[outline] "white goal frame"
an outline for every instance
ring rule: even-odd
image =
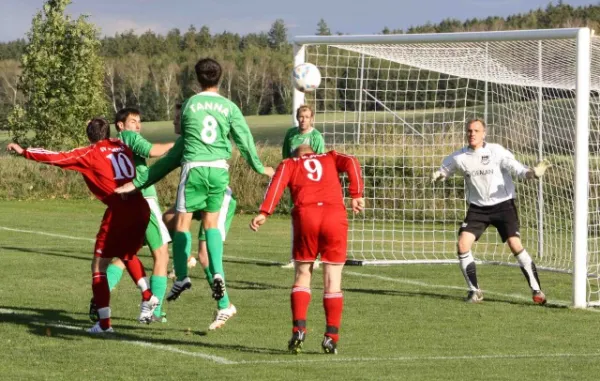
[[[589,145],[591,58],[591,31],[587,28],[568,28],[562,29],[507,31],[425,34],[379,35],[302,36],[294,37],[294,66],[306,61],[305,48],[310,45],[334,45],[338,46],[352,44],[414,44],[511,41],[571,39],[576,41],[577,50],[576,63],[576,84],[574,84],[576,96],[576,120],[574,190],[573,231],[572,243],[573,257],[572,273],[573,277],[573,307],[584,308],[588,306],[587,297],[587,275],[588,229]],[[294,89],[292,115],[293,123],[297,125],[294,115],[296,110],[305,100],[305,94]]]

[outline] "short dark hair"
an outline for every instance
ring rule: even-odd
[[[90,142],[95,143],[101,140],[108,139],[110,136],[110,124],[106,119],[99,117],[89,120],[86,130],[87,135]]]
[[[218,85],[222,74],[222,69],[220,64],[215,60],[211,58],[205,58],[199,60],[195,66],[195,70],[198,82],[202,88],[214,87]]]
[[[467,129],[469,128],[471,124],[478,122],[481,123],[485,131],[486,127],[487,128],[486,124],[484,120],[480,118],[478,118],[468,119],[465,125],[465,129]]]
[[[121,132],[120,131],[117,125],[119,122],[124,123],[130,115],[137,115],[137,116],[141,115],[141,113],[139,109],[132,107],[125,107],[117,112],[115,116],[115,128],[117,133]]]

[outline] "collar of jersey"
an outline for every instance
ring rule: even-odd
[[[470,152],[475,152],[477,151],[473,149],[469,146],[467,146],[467,150]],[[482,147],[479,148],[482,149],[486,148],[487,142],[484,142],[482,146]]]
[[[208,91],[204,91],[196,94],[197,95],[202,95],[211,96],[222,97],[221,95],[215,92]]]

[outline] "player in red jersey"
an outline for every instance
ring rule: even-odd
[[[142,246],[150,212],[148,204],[140,193],[131,195],[124,199],[113,191],[119,186],[131,181],[135,176],[132,151],[119,139],[110,139],[110,125],[105,119],[95,118],[88,123],[86,132],[91,145],[64,152],[54,152],[39,148],[24,149],[14,143],[8,144],[7,149],[32,160],[81,173],[90,191],[107,206],[96,240],[92,265],[92,291],[98,308],[99,322],[87,331],[93,334],[109,333],[113,331],[110,320],[111,311],[109,306],[110,294],[106,276],[106,270],[113,257],[121,258],[125,263],[129,273],[142,292],[142,301],[139,321],[148,324],[151,320],[153,311],[158,303],[158,299],[151,293],[143,266],[136,254]]]
[[[293,257],[295,265],[295,279],[291,294],[291,303],[293,319],[293,332],[288,348],[293,354],[301,351],[306,332],[306,317],[311,295],[310,286],[314,261],[320,253],[323,265],[324,287],[323,305],[326,317],[326,330],[322,344],[323,352],[333,354],[337,353],[338,332],[340,327],[343,304],[343,295],[341,289],[342,270],[346,260],[348,221],[339,176],[339,172],[346,172],[349,180],[349,193],[352,199],[351,206],[354,213],[364,210],[363,183],[360,164],[355,157],[331,151],[324,154],[315,154],[309,145],[301,145],[296,149],[295,157],[284,160],[278,167],[266,193],[265,198],[260,208],[260,214],[253,218],[249,226],[256,232],[274,210],[282,195],[285,188],[289,186],[294,206],[292,210],[293,226]]]

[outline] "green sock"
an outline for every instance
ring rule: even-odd
[[[212,274],[221,274],[225,279],[225,275],[223,269],[223,243],[221,234],[218,228],[212,228],[206,230],[206,238],[209,260],[209,268]]]
[[[228,308],[230,304],[230,302],[227,291],[226,291],[223,298],[218,301],[217,304],[218,309],[221,309]]]
[[[182,280],[188,276],[187,260],[191,253],[191,245],[192,241],[190,232],[182,232],[176,231],[173,237],[173,255],[174,267],[177,278],[178,281]]]
[[[213,276],[212,272],[211,272],[209,267],[205,267],[207,268],[203,268],[203,270],[205,274],[206,279],[210,287],[212,287],[212,280]]]
[[[111,263],[108,267],[106,271],[106,274],[109,287],[109,290],[112,291],[120,281],[123,274],[123,269],[118,266]]]
[[[154,312],[154,316],[161,317],[163,301],[166,292],[167,286],[167,276],[160,276],[152,275],[150,278],[150,288],[153,294],[159,299],[159,303]]]

